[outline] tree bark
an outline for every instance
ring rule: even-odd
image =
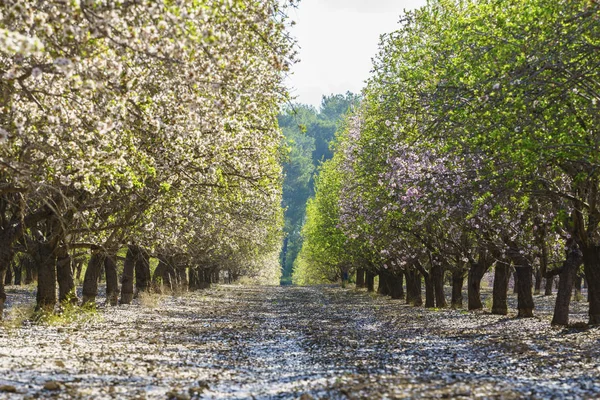
[[[581,294],[582,288],[583,278],[580,274],[576,273],[574,279],[574,300],[578,302],[581,300]]]
[[[130,304],[133,299],[134,275],[135,265],[137,261],[138,255],[138,251],[136,246],[129,245],[126,255],[121,283],[121,295],[120,304]]]
[[[375,275],[371,271],[367,271],[366,274],[366,279],[367,291],[370,292],[374,292],[374,281]]]
[[[454,269],[452,273],[452,290],[451,307],[456,309],[457,308],[462,308],[463,304],[463,296],[462,291],[464,283],[465,273],[462,269]]]
[[[468,274],[468,310],[475,310],[482,309],[483,305],[481,299],[481,281],[485,273],[486,273],[490,266],[484,255],[480,255],[478,261],[474,263],[472,262],[469,269]]]
[[[551,278],[546,278],[545,286],[545,290],[544,295],[547,296],[552,295],[553,291],[554,281],[554,277],[549,277]]]
[[[559,276],[559,282],[558,291],[551,325],[568,325],[569,319],[569,309],[574,280],[578,268],[583,262],[583,253],[575,246],[570,246],[569,252],[565,261],[561,269],[562,270]]]
[[[430,272],[429,272],[417,261],[414,265],[423,277],[425,284],[425,308],[435,308],[435,294],[433,282]],[[420,284],[420,277],[419,282]]]
[[[518,313],[517,317],[522,318],[533,317],[534,304],[532,294],[532,268],[529,263],[526,263],[516,266],[516,273],[518,277],[517,282],[518,306]]]
[[[5,287],[6,286],[11,285],[13,278],[13,269],[12,265],[9,265],[6,270],[4,279],[3,279]]]
[[[98,293],[98,282],[101,271],[101,267],[104,262],[105,255],[101,253],[96,252],[91,255],[89,260],[84,278],[83,286],[82,301],[83,304],[90,304],[95,305],[96,297]]]
[[[39,243],[37,249],[38,279],[38,289],[36,297],[37,303],[36,310],[41,310],[47,312],[53,312],[57,300],[56,289],[57,278],[56,273],[56,258],[54,252],[54,246],[49,243]]]
[[[25,282],[23,282],[27,285],[32,283],[37,280],[37,270],[36,270],[34,261],[28,257],[24,257],[22,260],[23,263],[25,268]]]
[[[383,271],[379,273],[378,295],[379,294],[385,296],[387,296],[391,294],[391,293],[389,285],[389,274],[387,271]]]
[[[403,274],[401,271],[400,273],[396,275],[392,275],[390,278],[390,294],[392,299],[403,299],[404,297],[403,282]]]
[[[438,263],[433,263],[431,270],[431,277],[435,295],[435,302],[437,308],[443,308],[447,306],[444,290],[444,268]]]
[[[536,268],[534,273],[535,277],[534,286],[534,295],[538,295],[541,293],[542,277],[542,272],[540,267]]]
[[[503,315],[507,315],[508,311],[507,295],[510,276],[510,266],[507,262],[496,262],[493,289],[493,293],[492,314]]]
[[[585,275],[588,287],[589,315],[589,325],[600,325],[600,246],[585,246],[581,248],[583,255],[584,267]]]
[[[188,278],[187,271],[186,267],[182,266],[178,266],[176,269],[177,280],[177,284],[178,290],[180,290],[185,291],[188,287]]]
[[[420,306],[423,304],[421,290],[421,277],[419,273],[416,269],[411,268],[405,271],[407,291],[406,289],[406,300],[407,304],[414,306]]]
[[[64,248],[58,250],[56,263],[58,284],[59,288],[59,302],[69,301],[75,304],[79,301],[78,300],[76,292],[72,267],[72,261],[66,249]]]
[[[159,257],[159,261],[157,266],[152,277],[152,283],[153,291],[158,293],[162,293],[166,288],[170,288],[170,284],[168,282],[168,266],[166,262],[163,257]]]
[[[118,276],[116,258],[114,255],[110,254],[105,257],[104,261],[104,265],[106,280],[106,303],[112,306],[116,306],[118,303],[119,288],[118,285]]]
[[[22,285],[23,272],[22,263],[18,262],[20,263],[16,263],[13,265],[15,274],[14,280],[14,284],[19,286]]]
[[[358,268],[356,271],[356,287],[359,288],[364,288],[365,286],[365,270],[361,268]]]
[[[11,263],[14,257],[14,253],[11,247],[8,243],[2,243],[0,247],[0,322],[3,318],[4,305],[6,301],[6,295],[4,283],[4,275],[6,270]]]
[[[138,294],[149,290],[151,279],[150,265],[148,252],[142,248],[138,248],[138,256],[135,265],[135,285],[137,293]]]

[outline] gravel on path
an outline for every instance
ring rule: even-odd
[[[360,291],[335,287],[269,287],[222,285],[209,290],[175,296],[155,295],[128,306],[100,307],[96,315],[55,324],[25,322],[21,325],[11,325],[11,304],[8,308],[8,320],[0,329],[0,398],[113,399],[119,398],[160,399],[306,399],[316,398],[345,399],[446,398],[600,398],[600,329],[553,328],[549,326],[553,297],[536,297],[537,318],[523,319],[462,310],[413,308],[398,300],[392,300]],[[11,288],[12,308],[28,300],[31,291]],[[574,307],[576,321],[585,317],[586,307],[577,302]]]

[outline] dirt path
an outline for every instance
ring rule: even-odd
[[[189,398],[221,399],[274,398],[331,398],[484,397],[590,398],[600,396],[600,332],[596,329],[581,332],[550,328],[546,309],[552,300],[535,299],[541,305],[540,318],[524,320],[453,310],[430,311],[353,290],[325,287],[299,288],[221,286],[213,290],[176,297],[147,298],[142,304],[101,309],[97,316],[63,325],[31,325],[20,328],[0,328],[0,385],[13,385],[18,393],[0,392],[0,398],[46,397],[61,398]],[[58,391],[42,389],[47,381],[58,382]]]

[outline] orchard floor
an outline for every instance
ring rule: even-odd
[[[33,300],[33,291],[9,287],[8,321],[0,329],[0,385],[12,385],[17,393],[0,392],[0,398],[76,398],[95,399],[128,398],[279,399],[298,398],[363,399],[426,398],[600,398],[600,330],[557,329],[550,327],[550,314],[554,297],[536,297],[537,318],[519,319],[461,310],[427,310],[360,291],[330,287],[267,287],[219,286],[210,290],[182,295],[145,298],[129,306],[101,308],[92,318],[76,316],[74,322],[53,324],[25,322],[21,325],[14,321],[18,304]],[[585,321],[586,304],[575,303],[574,321]]]

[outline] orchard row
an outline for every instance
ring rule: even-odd
[[[517,272],[518,316],[533,316],[533,277],[538,292],[543,278],[561,276],[553,324],[567,324],[570,296],[576,274],[581,273],[588,282],[589,324],[600,324],[600,4],[596,1],[508,0],[435,0],[403,17],[399,30],[383,36],[361,107],[349,116],[337,138],[334,158],[323,165],[317,181],[315,199],[308,203],[303,246],[296,267],[296,280],[302,282],[333,280],[353,270],[372,279],[376,273],[392,292],[400,287],[405,276],[408,302],[421,303],[421,281],[426,283],[426,306],[445,307],[444,274],[453,275],[453,303],[458,305],[465,277],[468,285],[469,309],[482,308],[479,292],[482,276],[493,268],[495,277],[492,313],[507,314],[506,296],[511,268]]]
[[[132,301],[134,270],[140,291],[149,288],[149,257],[159,259],[155,281],[167,286],[186,284],[201,286],[219,271],[227,271],[230,278],[245,275],[277,281],[282,220],[281,181],[282,136],[277,126],[277,113],[287,94],[281,82],[294,57],[293,43],[287,33],[286,5],[276,0],[137,1],[111,2],[96,0],[60,1],[17,0],[0,4],[0,278],[10,265],[33,264],[38,276],[38,307],[52,310],[57,302],[73,297],[73,259],[89,259],[83,300],[95,299],[99,271],[104,265],[112,297],[116,286],[116,263],[124,259],[122,302]],[[7,297],[0,279],[0,312]],[[55,295],[58,278],[59,298]]]

